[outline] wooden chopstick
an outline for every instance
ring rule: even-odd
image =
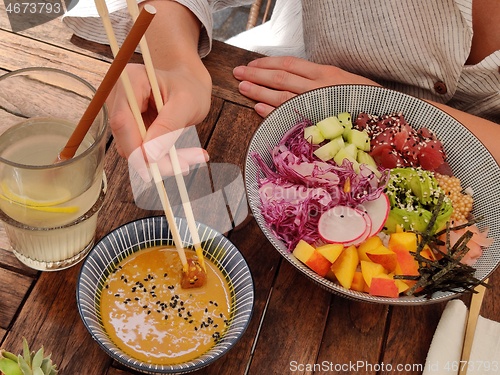
[[[203,253],[201,246],[201,242],[195,220],[193,211],[181,169],[175,145],[173,145],[169,151],[171,161],[177,185],[183,206],[193,244],[201,266],[206,271]],[[146,40],[143,36],[139,44],[143,58],[144,63],[148,77],[152,90],[153,96],[158,112],[163,108],[164,102],[160,90],[152,60],[148,45]],[[138,18],[139,12],[138,3],[134,0],[127,0],[128,11],[134,20]]]
[[[466,329],[461,358],[460,365],[460,370],[459,374],[464,375],[467,373],[467,369],[472,347],[475,332],[478,318],[480,314],[480,311],[486,288],[484,285],[478,285],[476,288],[477,293],[473,293],[472,296],[466,325]],[[489,279],[485,279],[484,282],[487,283]]]
[[[157,163],[149,163],[149,165],[161,203],[171,231],[176,249],[182,264],[184,272],[188,272],[188,264],[184,249],[183,242],[176,224],[175,219],[168,197]],[[139,106],[135,97],[129,77],[126,71],[123,71],[120,77],[125,90],[128,102],[134,117],[139,126],[139,130],[143,139],[146,133],[146,129]],[[107,6],[104,0],[95,0],[96,7],[101,18],[114,56],[118,53],[119,49],[118,43],[112,27]]]

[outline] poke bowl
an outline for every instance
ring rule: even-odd
[[[312,90],[292,98],[273,110],[263,121],[253,136],[248,147],[244,171],[247,196],[252,213],[263,233],[277,251],[300,272],[319,286],[335,294],[360,301],[397,305],[417,305],[446,301],[481,283],[498,267],[500,260],[500,221],[496,213],[500,200],[500,167],[485,146],[461,123],[432,104],[409,95],[389,89],[365,85],[338,85]],[[468,202],[469,212],[459,221],[450,216],[459,209],[451,209],[450,191],[439,188],[433,189],[443,197],[433,196],[433,202],[440,201],[434,213],[425,212],[426,224],[405,227],[406,215],[400,216],[402,225],[395,220],[394,201],[400,199],[390,188],[396,184],[407,185],[406,169],[437,184],[437,176],[459,182],[459,196]],[[376,156],[374,152],[374,139],[380,132],[380,123],[385,127],[409,125],[419,141],[418,151],[409,147],[409,136],[402,142],[407,146],[399,148],[405,163],[394,157],[394,143]],[[481,243],[479,254],[465,266],[461,262],[465,249],[458,260],[448,261],[459,245],[450,246],[450,233],[458,229],[458,222],[469,232],[479,233],[485,241]],[[465,287],[429,288],[430,292],[422,293],[422,285],[430,285],[433,279],[428,267],[437,270],[448,267],[450,263],[460,263],[457,273],[447,275],[453,283],[465,268],[472,283]],[[412,239],[419,250],[407,249],[412,256],[411,273],[401,267],[403,263],[395,245],[391,248],[391,237]],[[370,155],[369,160],[344,155],[338,159],[339,148],[327,149],[338,137],[342,138],[341,153],[353,143]],[[424,139],[431,155],[436,147],[441,155],[441,163],[426,162],[420,149]],[[344,201],[332,198],[332,190],[325,191],[329,178],[340,184],[335,190]],[[429,247],[421,238],[430,238],[442,246],[421,258]],[[359,251],[370,239],[385,249]],[[351,129],[369,134],[368,140],[357,141]],[[338,177],[344,170],[341,166],[356,172],[355,178]],[[383,288],[377,293],[379,285],[387,284],[382,278],[391,278],[391,293]],[[332,131],[331,118],[344,127],[339,133]],[[420,150],[422,165],[412,162],[416,156]],[[364,227],[357,226],[366,216],[371,218]],[[383,202],[384,212],[370,201]],[[377,288],[369,285],[377,274]],[[392,256],[377,258],[381,251]],[[388,162],[379,157],[383,154],[391,157]],[[464,240],[467,249],[473,244]],[[433,228],[436,237],[429,236]],[[338,176],[328,177],[332,171]],[[380,263],[375,268],[370,263]],[[425,272],[426,284],[422,281]],[[402,288],[400,281],[407,284]],[[345,271],[345,263],[350,271]]]
[[[254,301],[254,288],[252,276],[244,258],[237,248],[222,234],[202,224],[198,224],[206,271],[206,284],[197,288],[181,287],[179,274],[182,269],[166,219],[162,216],[145,218],[128,223],[114,230],[100,240],[89,253],[82,266],[78,280],[76,293],[78,310],[85,327],[104,352],[121,364],[138,372],[150,374],[179,374],[192,372],[207,366],[225,355],[240,339],[246,330],[252,316]],[[182,218],[175,219],[188,256],[192,248],[187,222]],[[224,285],[220,294],[216,292],[220,285]]]

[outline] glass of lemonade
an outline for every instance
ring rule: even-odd
[[[0,76],[0,216],[13,251],[20,261],[33,268],[40,270],[58,270],[72,266],[85,257],[94,243],[98,213],[102,205],[106,188],[106,181],[103,170],[106,143],[108,136],[106,111],[103,107],[73,158],[56,163],[58,154],[64,147],[96,91],[92,86],[77,76],[60,70],[48,68],[26,68]]]

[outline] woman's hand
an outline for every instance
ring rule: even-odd
[[[212,83],[211,78],[198,53],[198,47],[201,24],[197,17],[185,6],[175,1],[153,0],[146,0],[139,5],[149,3],[157,9],[157,16],[148,28],[146,35],[152,60],[156,69],[156,74],[164,104],[161,110],[157,110],[144,65],[130,64],[126,68],[148,132],[143,139],[130,108],[120,81],[107,101],[110,111],[110,123],[119,153],[129,160],[129,165],[139,173],[143,179],[148,178],[147,163],[157,163],[162,174],[171,174],[172,169],[168,155],[175,141],[185,128],[191,126],[191,130],[206,117],[210,108]],[[195,148],[177,150],[182,171],[188,171],[190,165],[197,164],[208,160],[208,154],[200,147],[196,132]]]
[[[254,60],[246,66],[239,66],[234,69],[233,74],[235,78],[241,81],[239,88],[240,93],[258,102],[255,107],[256,112],[263,117],[267,116],[274,108],[296,95],[320,87],[339,84],[360,84],[379,85],[371,80],[345,71],[337,67],[313,63],[303,59],[288,56],[286,57],[266,57]]]
[[[147,156],[149,162],[157,162],[163,174],[171,174],[171,167],[168,157],[169,151],[184,128],[200,123],[206,116],[210,108],[211,92],[211,80],[209,74],[204,68],[199,70],[188,69],[180,66],[174,70],[157,70],[156,73],[164,103],[160,112],[158,113],[144,65],[130,64],[126,67],[147,131],[143,139],[126,97],[124,88],[121,83],[116,85],[108,100],[110,126],[116,141],[118,151],[121,156],[128,159],[143,177],[147,176],[139,169],[144,169],[143,154]],[[207,152],[199,148],[178,149],[179,159],[183,171],[189,170],[190,165],[202,163],[208,160]]]

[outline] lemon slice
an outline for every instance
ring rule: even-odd
[[[33,210],[54,213],[74,213],[79,210],[79,206],[54,207],[69,200],[70,196],[69,192],[67,190],[59,188],[58,194],[60,198],[53,200],[36,200],[24,197],[14,193],[9,189],[7,187],[5,183],[1,183],[1,191],[0,198],[11,203]]]

